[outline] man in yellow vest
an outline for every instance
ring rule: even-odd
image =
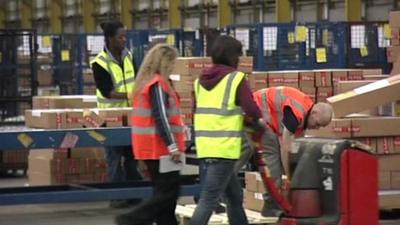
[[[131,107],[131,102],[128,96],[133,92],[135,77],[135,69],[132,55],[125,46],[126,42],[126,31],[122,23],[117,21],[111,21],[100,24],[104,33],[105,43],[104,50],[97,55],[91,63],[92,68],[96,85],[97,104],[98,108]],[[116,147],[106,147],[107,171],[110,182],[121,182],[129,180],[136,180],[141,178],[136,166],[136,162],[133,157],[131,146],[120,146]],[[111,207],[119,208],[128,206],[128,201],[124,200],[120,201],[111,201]]]

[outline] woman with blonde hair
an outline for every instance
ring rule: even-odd
[[[135,90],[132,97],[133,112],[131,117],[132,125],[132,144],[135,157],[138,160],[142,160],[147,167],[147,171],[153,184],[153,196],[146,201],[140,204],[129,213],[118,216],[116,219],[117,224],[122,225],[151,225],[154,221],[158,225],[178,225],[175,215],[175,210],[180,188],[179,184],[180,178],[179,170],[185,147],[185,129],[180,112],[180,101],[175,91],[168,81],[169,75],[171,74],[176,58],[178,55],[176,49],[166,44],[156,44],[147,54],[140,68],[137,79],[135,83]]]

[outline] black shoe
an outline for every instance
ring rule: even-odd
[[[276,217],[280,218],[283,214],[283,211],[278,207],[273,204],[275,203],[270,204],[268,203],[264,203],[263,210],[262,208],[261,215],[264,217]]]
[[[226,212],[226,210],[224,206],[222,204],[218,203],[218,204],[214,211],[217,215],[218,214]]]
[[[129,204],[127,200],[112,200],[110,203],[110,208],[120,209],[123,208],[128,208],[129,206]]]

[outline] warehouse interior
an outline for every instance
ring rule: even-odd
[[[280,86],[296,88],[315,103],[327,103],[333,108],[333,116],[329,124],[316,130],[306,129],[304,134],[292,143],[289,155],[291,175],[287,189],[277,189],[284,199],[278,202],[285,212],[282,217],[262,217],[266,193],[273,192],[265,181],[265,176],[255,156],[236,174],[243,191],[243,205],[249,224],[280,225],[314,224],[351,225],[400,225],[400,0],[0,0],[0,225],[62,225],[117,224],[114,218],[135,208],[135,203],[125,207],[111,207],[110,202],[149,198],[152,193],[152,182],[148,179],[120,182],[112,182],[108,173],[107,148],[132,145],[133,109],[131,103],[122,107],[100,107],[98,82],[93,71],[93,63],[100,54],[108,51],[101,23],[120,20],[126,30],[125,47],[131,54],[136,74],[150,49],[158,43],[165,43],[176,48],[178,55],[169,78],[173,88],[179,96],[181,121],[187,126],[186,161],[181,171],[181,192],[175,212],[179,224],[188,225],[198,202],[201,164],[196,152],[194,125],[196,110],[195,81],[214,65],[211,57],[214,42],[221,36],[231,36],[241,43],[242,50],[236,70],[244,73],[252,92]],[[225,212],[212,214],[209,224],[220,225],[230,223],[225,207]],[[311,202],[297,194],[309,189],[315,191]],[[304,186],[301,178],[315,175],[313,186]],[[305,160],[306,154],[321,154],[312,163]],[[312,207],[319,209],[306,216]]]

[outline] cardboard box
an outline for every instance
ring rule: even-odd
[[[268,73],[266,72],[253,72],[252,75],[248,76],[251,77],[254,81],[254,89],[252,90],[259,90],[264,89],[268,87]]]
[[[53,83],[53,71],[51,67],[52,66],[41,65],[43,66],[40,66],[37,72],[37,79],[39,86],[51,86]]]
[[[93,73],[91,69],[87,69],[83,71],[83,80],[85,84],[88,83],[92,84],[95,83],[94,77]]]
[[[379,171],[400,171],[400,154],[393,154],[389,155],[379,155],[378,158]]]
[[[62,110],[26,110],[25,113],[25,126],[27,127],[34,128],[38,128],[57,129],[66,128],[66,111]]]
[[[35,149],[29,151],[29,158],[33,158],[50,159],[67,159],[68,155],[68,150],[66,149]]]
[[[175,90],[178,92],[193,91],[194,87],[194,80],[193,76],[186,74],[171,74],[170,77],[171,80]]]
[[[398,27],[400,23],[400,11],[390,11],[389,16],[389,25],[392,27]]]
[[[390,73],[391,76],[398,75],[400,74],[400,56],[393,64],[392,71]]]
[[[388,154],[393,153],[394,146],[393,143],[393,137],[379,137],[381,138],[377,138],[377,154]]]
[[[74,110],[70,110],[66,111],[66,128],[82,128],[83,126],[83,110],[75,109]]]
[[[285,71],[284,74],[284,78],[283,76],[284,82],[284,86],[288,86],[296,88],[300,87],[299,86],[299,75],[298,71]]]
[[[98,109],[98,114],[105,122],[106,127],[122,127],[124,124],[124,120],[126,120],[124,112],[117,108],[109,108],[107,109]]]
[[[284,86],[284,72],[280,72],[282,71],[278,72],[268,72],[268,85],[269,87]]]
[[[399,189],[400,187],[400,171],[392,171],[390,172],[391,176],[390,175],[391,179],[391,188],[394,189]]]
[[[203,63],[204,65],[204,58],[202,57],[178,57],[175,62],[174,69],[173,68],[172,74],[190,75],[195,74],[201,74],[201,73],[204,68]]]
[[[239,59],[238,69],[236,70],[241,71],[245,73],[249,73],[248,74],[252,72],[253,70],[253,57],[249,56],[241,56]]]
[[[379,189],[390,189],[391,187],[391,172],[389,171],[379,171],[378,175],[379,177]]]
[[[313,71],[300,71],[299,74],[299,84],[300,88],[310,87],[315,87],[315,75]]]
[[[369,84],[376,81],[370,80],[359,80],[355,81],[339,81],[337,85],[337,92],[338,94],[347,92],[359,87]]]
[[[396,46],[400,45],[400,28],[398,27],[391,27],[391,44],[392,46]],[[396,25],[399,26],[400,24]]]
[[[74,109],[93,108],[97,106],[97,100],[96,96],[78,95],[75,96],[73,95],[69,96],[34,96],[32,100],[33,108],[34,109]]]
[[[307,87],[301,87],[300,90],[307,95],[314,101],[312,102],[316,102],[316,92],[317,88],[313,87],[309,87],[305,86]]]
[[[370,117],[368,118],[352,118],[352,129],[353,137],[375,137],[396,136],[400,136],[400,117]]]
[[[333,88],[331,87],[317,87],[316,102],[326,102],[326,99],[332,96],[333,96]]]
[[[346,70],[332,70],[332,82],[333,86],[337,86],[340,81],[347,81],[348,79],[348,71]]]
[[[362,71],[364,79],[365,79],[365,76],[382,76],[383,72],[382,69],[376,68],[378,69],[362,69]]]
[[[335,138],[350,138],[352,133],[351,130],[351,119],[347,118],[343,119],[339,119],[333,118],[331,122],[328,126],[315,130],[309,130],[311,129],[306,130],[305,135],[311,137]]]
[[[62,184],[66,184],[66,178],[64,174],[49,174],[37,172],[28,172],[28,181],[30,186],[34,186],[51,185]]]
[[[99,115],[100,113],[99,109],[91,109],[89,110],[84,110],[83,113],[83,123],[84,127],[89,128],[96,128],[101,127],[106,125],[105,119]]]
[[[359,69],[352,69],[354,70],[349,70],[348,73],[348,80],[363,80],[363,70]]]
[[[70,157],[73,158],[77,158],[84,159],[82,158],[99,159],[104,159],[105,157],[105,152],[104,148],[100,147],[89,147],[85,148],[72,148],[70,151]]]
[[[387,48],[387,61],[391,63],[395,62],[399,56],[400,54],[400,46],[391,46]]]
[[[393,152],[396,153],[400,153],[400,136],[394,136],[393,139]]]
[[[263,195],[260,193],[252,192],[245,190],[244,193],[244,207],[247,209],[259,212],[261,212],[263,208],[264,204]]]
[[[257,172],[245,172],[245,189],[248,191],[253,192],[257,192],[257,176],[259,176],[259,173]]]
[[[390,76],[388,75],[364,75],[363,78],[364,76],[364,80],[369,80],[374,81],[388,78]]]
[[[332,86],[332,75],[331,70],[314,70],[315,74],[315,86],[318,87],[328,87]]]
[[[351,91],[340,94],[329,98],[326,100],[333,106],[334,112],[336,117],[342,117],[351,113],[357,112],[376,107],[380,105],[392,102],[400,99],[400,92],[398,91],[400,87],[400,75],[396,75],[384,80],[377,81],[372,83],[355,89]]]

